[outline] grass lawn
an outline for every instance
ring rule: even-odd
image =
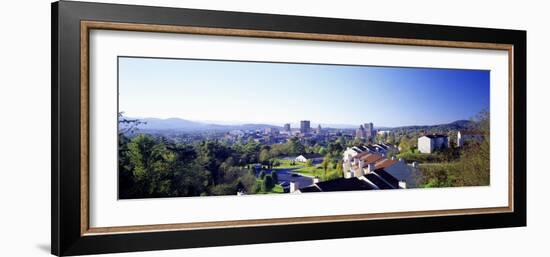
[[[296,162],[292,160],[288,160],[278,159],[278,160],[280,164],[279,166],[274,166],[273,169],[284,169],[293,168],[297,168],[305,166],[305,163]],[[295,162],[295,165],[292,165],[292,162]]]
[[[282,186],[277,184],[277,185],[274,186],[269,193],[284,193],[284,190]]]
[[[284,190],[282,186],[278,184],[276,184],[271,190],[267,192],[263,191],[260,191],[255,194],[277,194],[284,193]]]
[[[292,171],[306,176],[321,178],[320,179],[321,181],[325,181],[331,179],[337,178],[341,176],[341,171],[334,169],[329,168],[326,173],[326,179],[324,176],[324,170],[321,168],[316,167],[318,166],[314,166],[310,167],[303,167],[299,169]]]

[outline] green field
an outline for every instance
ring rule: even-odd
[[[335,169],[329,168],[326,173],[326,178],[325,173],[323,169],[320,164],[317,164],[307,168],[305,163],[297,162],[290,160],[286,160],[278,159],[277,161],[281,164],[273,167],[273,170],[284,169],[295,169],[291,171],[305,176],[314,177],[318,177],[322,181],[330,180],[341,177],[342,172]],[[294,163],[294,165],[291,164]]]
[[[326,178],[325,176],[325,172],[321,166],[319,165],[315,165],[317,166],[307,167],[303,167],[292,171],[301,174],[305,176],[316,177],[320,179],[321,181],[325,181],[337,178],[339,178],[342,176],[342,172],[335,169],[329,168],[326,173]]]
[[[271,190],[266,192],[264,191],[260,191],[255,194],[277,194],[284,193],[284,190],[282,186],[278,184],[276,184]]]
[[[305,165],[305,164],[306,163],[296,162],[292,160],[288,160],[278,159],[279,165],[273,167],[274,170],[281,169],[297,168],[306,166]],[[294,165],[291,164],[294,162]]]

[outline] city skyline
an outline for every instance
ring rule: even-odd
[[[124,112],[126,116],[138,118],[177,118],[194,121],[233,124],[255,123],[281,126],[286,123],[295,124],[301,120],[310,120],[313,127],[318,124],[349,125],[358,125],[372,121],[376,127],[390,127],[445,124],[458,120],[468,120],[483,110],[489,110],[489,71],[390,67],[248,62],[120,57],[119,62],[119,110]],[[224,86],[229,90],[219,90]]]

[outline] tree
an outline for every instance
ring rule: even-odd
[[[354,137],[356,138],[352,141],[352,145],[356,146],[360,145],[364,143],[363,139],[362,139],[358,137]]]
[[[310,159],[308,159],[305,164],[307,168],[308,167],[312,167],[313,165],[313,161]]]
[[[409,139],[405,136],[401,138],[399,145],[399,150],[402,152],[407,152],[411,150],[411,146],[409,142]]]
[[[278,178],[277,172],[276,171],[272,171],[271,176],[273,180],[274,185],[275,184],[278,184],[279,183]]]
[[[326,178],[327,172],[330,162],[330,155],[327,154],[324,158],[322,163],[321,165],[324,171],[324,178]]]
[[[118,112],[118,129],[119,137],[121,134],[134,133],[138,130],[138,126],[142,124],[146,124],[146,122],[144,122],[138,119],[130,119],[126,117],[123,116],[124,112]]]
[[[236,195],[237,193],[237,188],[230,184],[221,184],[211,187],[210,192],[213,195]]]
[[[336,170],[339,174],[343,174],[343,161],[341,160],[340,159],[337,163]]]
[[[227,146],[224,146],[217,141],[202,141],[198,147],[197,151],[199,164],[206,170],[210,173],[211,180],[211,184],[216,185],[221,177],[220,168],[221,163],[225,161],[230,155],[231,151]]]
[[[262,188],[261,188],[263,192],[267,192],[271,191],[271,190],[274,186],[274,182],[272,177],[270,176],[272,175],[268,175],[263,179]]]
[[[261,151],[259,155],[259,159],[260,163],[265,164],[268,162],[271,157],[270,152],[268,149],[265,149],[261,150]]]
[[[259,178],[263,180],[264,179],[266,175],[265,171],[262,170],[259,174]]]
[[[175,160],[175,154],[174,154],[167,150],[165,144],[161,142],[157,144],[153,137],[141,134],[132,139],[128,145],[128,150],[129,162],[132,168],[134,177],[138,184],[139,190],[138,195],[148,195],[154,197],[164,196],[169,195],[170,186],[172,179],[169,171],[170,163]]]
[[[394,144],[396,143],[395,134],[392,132],[388,132],[386,135],[386,143],[390,144]]]
[[[305,148],[303,144],[301,143],[297,137],[294,137],[290,138],[286,144],[287,144],[288,149],[288,153],[291,155],[299,155],[304,153],[305,152]]]
[[[317,153],[322,155],[326,155],[328,152],[326,148],[324,147],[320,147]]]

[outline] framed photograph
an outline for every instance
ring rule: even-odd
[[[293,16],[61,1],[52,4],[52,253],[58,256],[353,237],[526,226],[526,31]]]

